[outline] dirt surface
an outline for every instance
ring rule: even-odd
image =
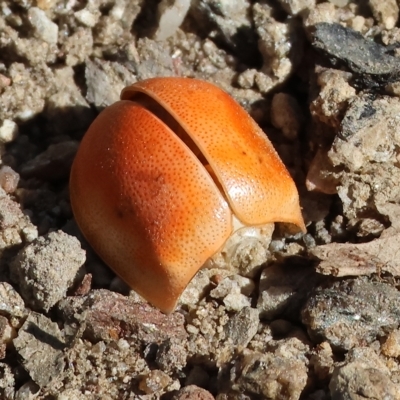
[[[0,5],[0,398],[5,400],[162,399],[273,400],[400,399],[400,250],[400,49],[399,6],[396,0],[278,0],[274,1],[226,0],[3,0]],[[271,240],[238,238],[233,254],[218,256],[197,274],[184,293],[176,311],[167,317],[127,288],[94,253],[75,224],[69,202],[68,179],[72,161],[86,129],[103,108],[118,100],[121,89],[139,80],[158,76],[185,76],[207,80],[227,91],[248,111],[268,135],[298,186],[307,233],[301,235],[278,223]]]

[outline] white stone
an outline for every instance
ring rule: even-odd
[[[91,28],[95,26],[98,21],[100,14],[100,13],[97,15],[93,13],[86,9],[82,9],[74,13],[76,19],[82,24],[86,26]]]
[[[251,302],[249,298],[246,296],[240,293],[230,293],[232,294],[228,294],[224,299],[223,302],[225,306],[228,311],[239,311],[243,309],[245,307],[247,307],[251,306]]]
[[[166,39],[174,34],[176,30],[180,27],[190,7],[190,0],[162,0],[159,4],[158,9],[159,21],[159,25],[157,30],[153,39],[161,41]]]
[[[0,127],[0,142],[7,143],[8,143],[14,140],[18,135],[18,127],[17,125],[14,121],[6,119]]]
[[[58,26],[47,17],[46,13],[42,10],[36,7],[31,7],[28,12],[28,18],[31,24],[35,31],[35,36],[39,39],[51,44],[56,44],[58,40]]]

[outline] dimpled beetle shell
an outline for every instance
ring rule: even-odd
[[[86,239],[105,262],[138,293],[165,313],[172,312],[181,294],[196,273],[206,261],[221,249],[234,230],[234,221],[238,220],[244,226],[259,226],[274,222],[292,223],[305,230],[295,184],[264,133],[253,120],[227,93],[210,83],[188,78],[155,78],[135,83],[122,91],[121,100],[102,111],[85,134],[73,164],[70,179],[71,204],[77,222]]]

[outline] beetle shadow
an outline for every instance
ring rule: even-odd
[[[29,323],[25,331],[36,339],[37,341],[48,345],[55,350],[62,351],[66,348],[66,344],[58,338],[52,334],[44,330],[44,329],[33,322],[29,322]]]
[[[30,219],[34,225],[38,226],[43,218],[51,222],[46,230],[57,229],[63,226],[72,214],[67,210],[69,201],[68,196],[68,183],[71,165],[80,141],[89,126],[100,111],[94,108],[77,105],[68,107],[52,108],[48,107],[42,112],[27,121],[17,123],[18,133],[15,139],[5,145],[1,155],[0,184],[4,188],[4,181],[11,178],[19,180],[15,191],[10,192],[11,196],[18,199],[23,211]],[[2,259],[7,258],[21,247],[17,245],[10,245],[0,259],[0,266]],[[6,166],[13,170],[6,175],[2,174],[2,169]],[[0,219],[0,228],[3,223]],[[46,233],[42,231],[38,234]]]
[[[18,135],[14,140],[6,144],[1,159],[2,163],[0,167],[0,186],[1,184],[1,168],[5,166],[9,167],[19,175],[19,181],[16,190],[10,193],[6,203],[1,203],[5,207],[10,207],[6,211],[16,219],[21,220],[20,206],[23,213],[38,230],[39,237],[53,231],[60,230],[78,239],[88,255],[87,261],[79,274],[82,279],[82,273],[91,272],[86,264],[95,265],[97,272],[100,266],[102,279],[111,281],[114,275],[95,254],[79,230],[74,220],[69,201],[69,178],[71,166],[81,139],[93,121],[103,108],[87,107],[78,105],[74,106],[46,109],[29,120],[18,123]],[[6,282],[19,287],[11,273],[12,262],[20,250],[28,244],[21,233],[21,241],[17,243],[10,243],[2,249],[0,257],[0,277],[2,282]],[[6,230],[10,228],[0,214],[0,230],[3,226]],[[61,344],[54,343],[56,348],[61,349]],[[33,328],[32,334],[41,333]],[[53,147],[54,151],[48,151]]]

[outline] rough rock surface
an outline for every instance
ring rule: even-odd
[[[318,277],[312,268],[302,268],[302,266],[294,264],[292,265],[286,265],[283,267],[280,265],[274,265],[264,269],[260,276],[259,295],[257,303],[257,307],[260,313],[260,318],[272,319],[278,316],[289,315],[291,319],[296,319],[303,302],[307,299],[308,292],[310,289],[310,282],[317,283]]]
[[[313,45],[319,50],[331,57],[334,63],[344,63],[351,71],[361,75],[372,76],[378,84],[381,79],[396,80],[400,72],[396,57],[394,57],[387,53],[385,47],[364,38],[363,35],[349,28],[344,27],[339,24],[320,23],[315,26],[314,40]],[[336,45],[341,42],[341,46]],[[361,78],[366,81],[366,77]],[[368,82],[372,83],[372,80]]]
[[[28,305],[36,309],[48,311],[55,304],[64,297],[68,289],[73,283],[78,272],[85,260],[85,253],[81,248],[80,244],[76,238],[72,237],[61,231],[56,231],[37,239],[20,251],[13,261],[12,266],[12,279],[17,282],[20,288],[22,296]]]
[[[256,396],[279,399],[281,393],[285,393],[285,398],[289,400],[298,399],[307,382],[307,377],[306,368],[302,361],[291,358],[280,357],[272,354],[265,354],[256,353],[246,350],[236,361],[233,368],[234,380],[230,392],[250,396]]]
[[[65,347],[63,340],[62,334],[57,325],[41,314],[31,313],[26,320],[20,329],[16,338],[13,343],[18,354],[23,359],[22,364],[27,371],[34,382],[41,387],[50,384],[57,379],[59,375],[63,372],[65,366],[63,351]]]
[[[397,290],[388,284],[377,282],[372,283],[360,278],[359,279],[336,282],[325,288],[317,289],[316,295],[312,296],[302,311],[302,321],[307,325],[309,333],[314,340],[323,340],[328,342],[331,346],[341,350],[347,350],[364,344],[368,344],[391,331],[400,324],[400,298]],[[327,309],[331,310],[330,314],[325,313]]]
[[[398,382],[393,382],[390,378],[390,370],[372,349],[355,349],[348,353],[344,362],[340,363],[334,369],[329,387],[332,398],[372,399],[391,399],[396,400],[400,398],[400,386]]]
[[[146,343],[159,343],[166,340],[175,338],[182,340],[186,338],[186,332],[183,325],[183,319],[181,315],[177,313],[169,317],[145,303],[137,303],[134,299],[112,292],[100,290],[101,291],[93,291],[88,295],[84,297],[70,298],[70,303],[67,298],[60,306],[67,319],[75,318],[78,312],[85,312],[85,328],[84,335],[88,337],[93,341],[110,341],[134,334],[137,339]],[[108,312],[112,309],[112,313]]]

